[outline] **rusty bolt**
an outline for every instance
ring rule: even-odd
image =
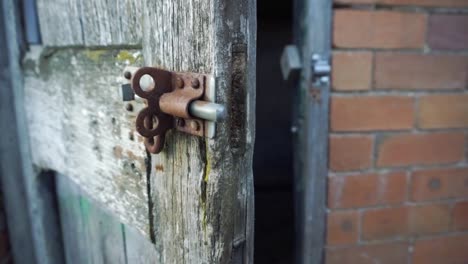
[[[176,86],[181,89],[184,87],[184,82],[182,78],[181,77],[177,77],[176,82]]]
[[[130,71],[125,71],[124,73],[124,77],[129,80],[131,79],[132,75]]]
[[[197,121],[193,120],[192,120],[190,125],[193,130],[197,131],[201,128],[200,127]]]
[[[131,112],[132,110],[133,112],[133,105],[130,103],[129,102],[126,106],[126,110]]]
[[[195,78],[195,80],[194,78],[191,82],[191,86],[196,89],[198,89],[200,86],[200,82],[199,80]]]
[[[178,126],[183,127],[185,126],[185,120],[181,118],[177,120],[177,124]]]

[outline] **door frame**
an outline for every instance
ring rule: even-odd
[[[0,170],[3,200],[5,210],[12,256],[15,263],[63,263],[63,256],[62,239],[55,194],[55,182],[54,173],[45,171],[37,171],[33,166],[30,154],[31,147],[28,140],[27,123],[23,100],[23,78],[21,61],[30,44],[37,44],[40,40],[35,17],[35,2],[30,0],[21,1],[5,0],[0,3],[0,59],[1,74],[0,79],[0,107],[1,105],[0,120],[3,135],[0,139]]]
[[[323,263],[326,231],[326,208],[328,159],[329,104],[330,94],[330,74],[328,82],[319,86],[314,85],[313,60],[313,55],[318,55],[330,64],[331,48],[332,0],[294,0],[294,44],[297,46],[303,62],[294,105],[295,109],[294,127],[298,129],[294,137],[295,197],[296,223],[296,263]]]

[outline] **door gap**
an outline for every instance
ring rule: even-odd
[[[257,65],[256,124],[256,139],[253,165],[255,184],[255,263],[281,264],[294,263],[294,222],[293,179],[292,136],[290,131],[292,115],[293,88],[286,85],[282,78],[279,61],[284,46],[292,43],[292,21],[293,1],[265,0],[258,0]]]

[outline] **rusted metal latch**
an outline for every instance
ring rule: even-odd
[[[219,121],[225,118],[225,109],[223,105],[214,103],[215,91],[215,83],[212,76],[205,74],[173,72],[153,67],[145,67],[139,68],[127,67],[124,72],[124,77],[130,81],[130,84],[122,85],[123,101],[133,100],[137,97],[146,100],[146,107],[141,110],[137,116],[136,121],[136,129],[141,136],[145,137],[145,145],[147,150],[151,153],[160,153],[164,145],[165,137],[167,131],[173,128],[183,132],[197,136],[214,137],[215,127],[215,122]]]

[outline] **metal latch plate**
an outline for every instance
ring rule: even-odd
[[[210,138],[215,137],[215,122],[210,120],[206,120],[196,117],[201,116],[207,113],[201,112],[197,112],[205,105],[211,106],[215,105],[219,107],[220,105],[214,104],[215,98],[215,83],[214,78],[210,75],[204,74],[171,72],[157,68],[149,67],[138,68],[134,67],[126,67],[124,71],[124,75],[126,79],[130,79],[131,87],[136,95],[132,98],[128,91],[123,91],[124,99],[128,99],[145,100],[147,106],[141,110],[136,119],[136,129],[142,136],[146,138],[145,143],[148,150],[153,153],[159,153],[163,148],[165,134],[169,129],[174,128],[180,131],[197,136],[204,136]],[[144,90],[141,83],[143,75],[149,75],[153,81]],[[129,88],[128,84],[121,87],[125,90]]]

